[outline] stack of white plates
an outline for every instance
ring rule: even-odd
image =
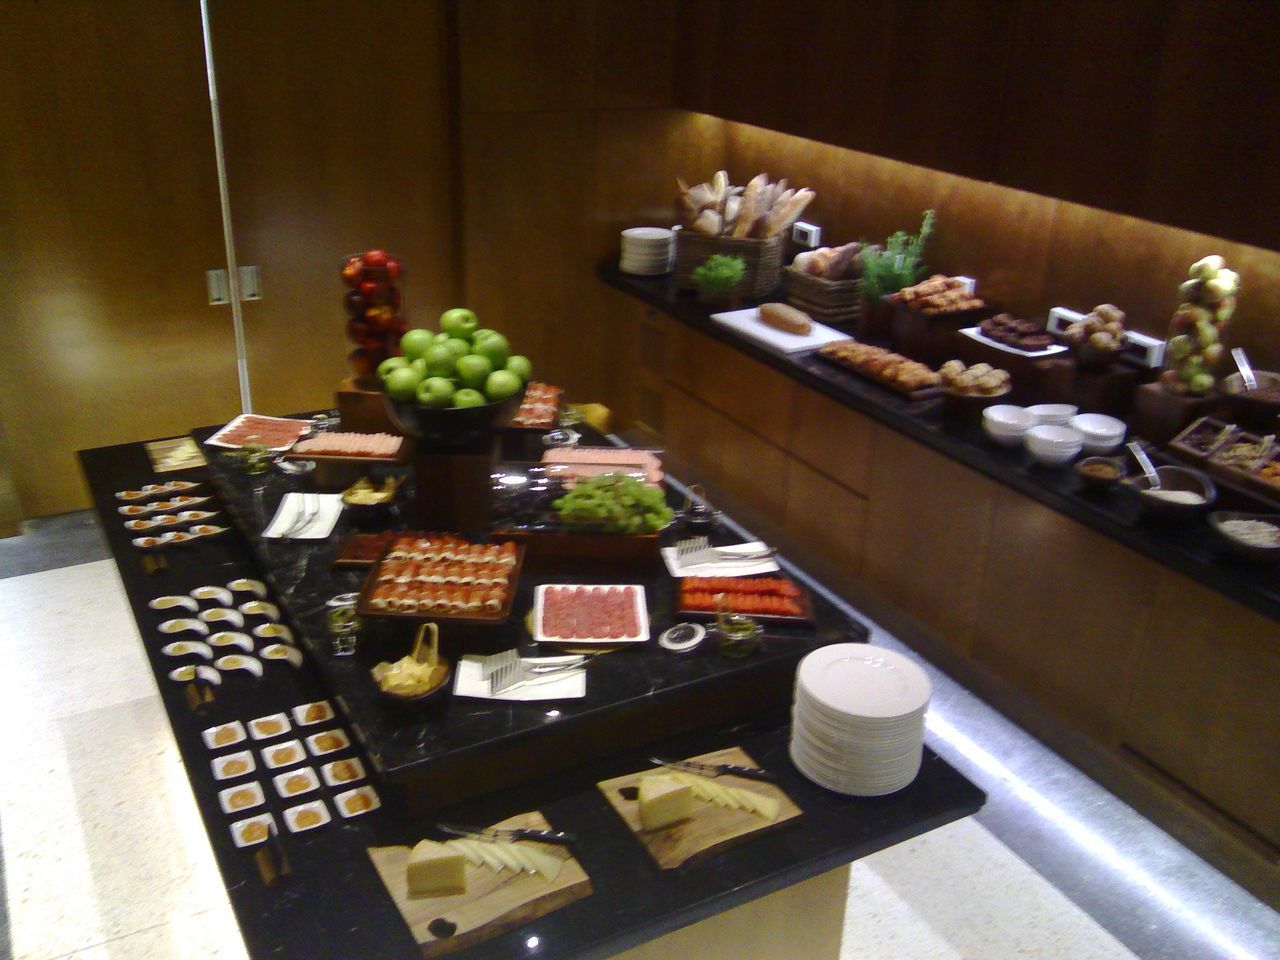
[[[797,670],[790,756],[802,774],[825,788],[847,795],[880,796],[900,790],[914,780],[921,764],[925,715],[931,693],[929,677],[915,662],[893,651],[865,644],[843,643],[820,648],[806,656]]]
[[[674,232],[670,229],[655,227],[634,227],[621,231],[621,251],[620,268],[624,273],[648,276],[656,276],[671,272],[674,262]]]

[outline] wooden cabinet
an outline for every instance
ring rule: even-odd
[[[994,508],[996,483],[888,428],[876,426],[865,545],[861,567],[862,579],[887,600],[935,631],[953,648],[967,654],[976,618]]]
[[[865,497],[869,489],[874,425],[870,419],[813,390],[799,389],[796,397],[789,446],[791,452],[810,466]]]
[[[1280,846],[1280,792],[1276,788],[1276,771],[1280,758],[1280,726],[1277,722],[1277,705],[1280,701],[1280,626],[1175,573],[1165,571],[1160,581],[1147,638],[1128,710],[1125,744],[1272,843]]]
[[[1160,570],[1149,561],[1051,509],[1007,488],[1000,488],[996,500],[972,648],[976,660],[1078,729],[1111,747],[1118,744],[1136,661],[1151,604],[1150,589]]]
[[[786,533],[798,543],[803,544],[837,574],[839,579],[833,586],[846,587],[860,576],[867,522],[867,500],[797,460],[791,460],[788,478],[784,521]]]

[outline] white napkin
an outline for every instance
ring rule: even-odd
[[[581,698],[586,694],[586,668],[580,668],[555,675],[554,679],[541,679],[518,686],[496,694],[490,693],[490,682],[482,677],[482,656],[463,656],[458,665],[453,693],[457,696],[514,701],[526,701]],[[532,662],[554,662],[557,658],[534,658]]]
[[[283,498],[272,521],[262,533],[263,538],[313,539],[324,539],[331,533],[342,511],[341,494],[317,494],[290,492]],[[299,527],[299,520],[308,513],[313,513],[310,520]]]
[[[661,550],[662,557],[672,577],[735,577],[779,571],[780,569],[774,558],[744,561],[722,560],[685,566],[678,563],[676,547],[666,547]],[[716,549],[725,553],[754,553],[767,549],[767,544],[759,541],[717,547]]]

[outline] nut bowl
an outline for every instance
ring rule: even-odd
[[[1126,477],[1128,472],[1122,459],[1100,456],[1088,456],[1078,462],[1075,469],[1085,489],[1102,490],[1112,487]]]
[[[1246,391],[1241,373],[1235,372],[1223,378],[1218,385],[1218,390],[1223,396],[1230,411],[1229,420],[1254,424],[1270,423],[1280,411],[1280,373],[1255,369],[1254,373],[1258,383],[1258,392]],[[1274,398],[1256,395],[1264,391],[1277,390]]]
[[[1212,511],[1208,517],[1208,522],[1225,545],[1240,556],[1250,559],[1271,562],[1280,561],[1280,515],[1242,513],[1226,511]],[[1256,536],[1248,536],[1253,531]]]

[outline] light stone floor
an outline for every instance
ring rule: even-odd
[[[113,564],[100,561],[0,580],[0,722],[5,733],[0,742],[0,819],[13,956],[17,960],[197,960],[239,960],[245,952]],[[852,869],[844,956],[861,960],[957,960],[1016,957],[1120,960],[1134,956],[979,824],[970,818],[864,859]],[[76,673],[78,663],[95,665],[91,675]]]

